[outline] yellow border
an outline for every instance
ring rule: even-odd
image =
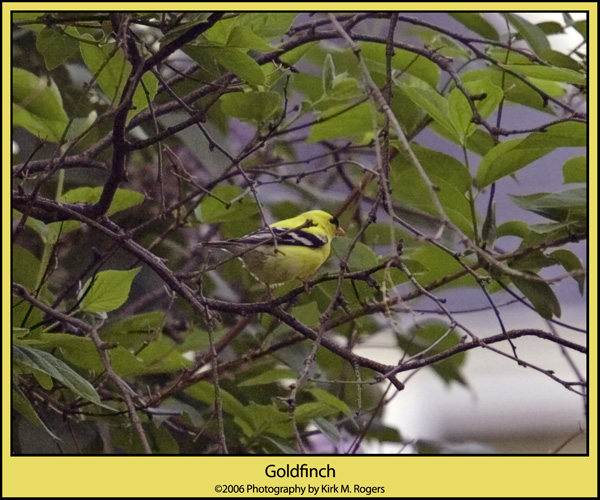
[[[252,484],[268,486],[342,484],[385,487],[385,492],[371,496],[595,496],[597,492],[597,308],[590,307],[590,457],[426,457],[410,456],[372,457],[368,456],[338,457],[150,457],[10,457],[10,334],[9,318],[10,226],[9,167],[11,163],[10,124],[10,12],[14,10],[83,10],[164,10],[165,3],[10,3],[2,4],[3,16],[3,183],[3,311],[3,496],[65,497],[78,496],[135,496],[144,497],[167,496],[235,496],[216,492],[216,485]],[[470,10],[482,6],[487,10],[552,11],[565,9],[566,3],[377,3],[305,3],[249,3],[177,3],[177,9],[170,3],[171,10],[317,10],[342,11],[395,10]],[[591,166],[589,176],[590,196],[589,288],[591,305],[597,301],[597,143],[592,139],[589,152]],[[570,3],[569,11],[585,10],[590,13],[589,38],[590,88],[590,137],[597,137],[597,5],[593,3]],[[336,471],[336,479],[270,479],[265,476],[265,466],[275,463],[278,467],[305,463],[310,467],[333,466]],[[319,496],[339,496],[340,492],[327,493],[319,489]],[[258,496],[246,491],[240,496]]]
[[[565,12],[565,2],[498,2],[481,4],[477,2],[335,2],[252,2],[178,2],[169,5],[174,7],[173,11],[209,11],[213,10],[240,11],[297,11],[301,12],[320,11],[396,11],[405,12],[440,11],[444,12],[456,10],[473,11],[477,7],[485,7],[480,12],[514,11],[527,12]],[[166,4],[157,2],[51,2],[3,2],[3,12],[20,11],[36,11],[45,12],[52,6],[52,12],[61,11],[104,11],[111,10],[122,11],[139,10],[142,6],[144,11],[163,11]],[[584,11],[595,12],[597,8],[596,2],[573,2],[568,4],[568,12]]]

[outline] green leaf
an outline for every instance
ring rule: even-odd
[[[22,21],[34,21],[41,17],[46,13],[42,12],[11,12],[12,20],[13,22]],[[41,25],[41,19],[39,22]],[[23,26],[29,26],[28,24]]]
[[[327,54],[323,67],[322,80],[323,90],[324,94],[328,94],[332,90],[333,86],[333,81],[335,77],[335,71],[333,59],[330,54]]]
[[[50,232],[47,225],[41,221],[30,216],[27,219],[25,225],[33,230],[41,239],[44,243],[48,243],[48,237]],[[19,222],[23,217],[23,213],[13,208],[12,212],[12,216],[13,222]]]
[[[429,349],[423,356],[430,356],[444,351],[458,345],[461,341],[461,335],[456,331],[449,331],[449,326],[445,323],[438,321],[427,321],[417,325],[405,334],[397,336],[398,346],[408,354],[413,356],[418,354],[426,349]],[[464,364],[466,356],[464,351],[430,366],[448,385],[453,381],[466,385],[466,382],[461,375],[460,370]]]
[[[452,89],[449,100],[449,110],[454,132],[450,133],[447,128],[438,122],[434,122],[431,128],[443,137],[462,146],[466,145],[467,148],[481,155],[485,154],[494,146],[494,142],[488,133],[478,129],[472,120],[473,113],[466,98],[459,89]],[[490,77],[477,80],[469,80],[463,84],[471,95],[479,97],[473,101],[476,108],[481,117],[486,118],[496,111],[504,96],[502,89],[494,83]]]
[[[468,150],[480,156],[485,156],[495,145],[494,141],[490,135],[490,134],[479,129],[476,129],[466,140],[466,146]],[[449,141],[462,146],[456,134],[448,132],[447,129],[435,122],[433,122],[429,125],[431,130]]]
[[[306,101],[303,106],[312,106],[314,102],[318,102],[323,96],[322,78],[304,73],[293,73],[290,80],[291,86],[294,90],[302,93]]]
[[[13,360],[36,370],[43,372],[61,383],[77,395],[89,401],[102,406],[99,396],[93,386],[85,379],[63,362],[52,355],[43,351],[26,346],[13,344],[12,349]]]
[[[14,245],[12,252],[12,279],[15,283],[19,283],[31,291],[38,285],[39,274],[40,270],[40,262],[38,258],[28,250],[18,245]],[[42,319],[42,314],[40,310],[33,307],[30,303],[15,295],[12,296],[12,324],[13,328],[30,327],[40,323]],[[38,298],[42,300],[46,303],[51,303],[53,299],[45,286],[38,292]]]
[[[426,271],[419,276],[419,282],[425,286],[434,281],[463,268],[453,257],[439,248],[431,244],[423,244],[409,254],[411,258],[421,263]],[[474,286],[476,283],[472,276],[466,275],[445,286]],[[469,265],[468,259],[466,264]]]
[[[564,32],[563,26],[561,24],[554,21],[548,21],[535,24],[547,35],[554,34],[560,34]]]
[[[500,39],[499,35],[495,28],[479,13],[475,12],[450,12],[449,15],[472,31],[489,40],[499,41]]]
[[[38,415],[34,408],[18,386],[13,383],[12,394],[12,404],[11,408],[15,410],[37,427],[42,427],[54,440],[60,441],[60,438],[54,434],[51,430]]]
[[[358,97],[362,91],[359,87],[358,82],[356,79],[348,77],[347,73],[343,73],[335,76],[332,82],[332,86],[325,101],[329,99],[333,100],[333,102],[349,102],[350,98]],[[316,109],[322,109],[321,107]]]
[[[181,354],[191,350],[197,351],[210,348],[210,340],[207,331],[200,328],[195,328],[182,334],[183,340],[175,345],[176,348]],[[226,329],[220,329],[213,332],[212,336],[214,343],[224,336],[228,330]]]
[[[456,137],[459,138],[453,123],[449,116],[450,114],[448,101],[436,91],[432,89],[412,87],[403,83],[399,83],[400,88],[411,98],[411,100],[421,107],[441,126],[446,129],[447,132]]]
[[[240,426],[246,435],[255,436],[259,431],[262,438],[267,433],[284,438],[290,438],[293,433],[288,411],[283,411],[274,404],[266,405],[259,405],[254,402],[249,405],[244,407],[244,419],[235,417],[235,422]]]
[[[453,127],[460,140],[461,144],[465,144],[466,137],[476,129],[476,125],[472,123],[473,113],[466,97],[460,89],[456,88],[451,91],[448,101],[449,105],[449,115],[453,125]]]
[[[244,92],[242,93],[231,93],[224,95],[220,98],[221,108],[225,114],[243,121],[256,124],[264,123],[276,115],[281,110],[281,96],[275,92]]]
[[[286,445],[274,439],[269,436],[261,436],[269,442],[273,444],[283,455],[296,455],[298,451],[294,448]]]
[[[376,289],[359,280],[346,281],[342,284],[341,291],[349,308],[358,307],[374,299]],[[324,313],[331,302],[336,290],[336,283],[333,279],[328,281],[321,283],[315,288],[312,294],[318,306],[320,313]],[[360,335],[366,335],[373,332],[368,322],[356,327],[356,331],[360,331]],[[349,332],[340,329],[337,334],[344,334]],[[341,311],[337,311],[334,315],[341,315]],[[340,238],[336,238],[334,242]]]
[[[529,300],[537,312],[545,319],[552,319],[553,315],[557,317],[561,317],[561,308],[557,298],[549,285],[542,281],[533,281],[511,275],[511,279],[514,284]],[[527,272],[533,276],[537,276],[536,274]]]
[[[319,42],[316,41],[303,44],[291,50],[284,53],[280,56],[280,60],[288,64],[293,65],[300,61],[303,58],[314,48],[317,47]],[[304,73],[293,74],[295,75],[299,75]]]
[[[584,271],[581,260],[572,252],[565,249],[559,249],[549,254],[548,256],[562,266],[566,271],[570,273],[574,271]],[[583,273],[581,276],[572,276],[578,284],[580,294],[583,295],[585,288],[585,276]]]
[[[520,196],[514,195],[510,195],[511,200],[519,207],[555,221],[562,222],[584,221],[586,219],[588,202],[586,188],[575,188],[570,190],[554,193],[538,193]]]
[[[488,247],[493,245],[497,237],[496,214],[496,205],[495,201],[492,201],[487,212],[486,217],[482,226],[482,237],[483,241],[487,243]]]
[[[500,102],[502,102],[504,95],[502,88],[493,83],[492,78],[486,78],[479,80],[473,80],[463,83],[471,95],[480,95],[479,99],[475,100],[475,105],[480,115],[485,118],[489,117],[494,112],[498,109]]]
[[[535,132],[529,135],[524,139],[514,139],[500,143],[491,150],[482,159],[477,174],[477,185],[481,189],[501,178],[514,173],[538,159],[546,155],[558,147],[569,147],[586,146],[586,125],[572,122],[549,126],[546,132]]]
[[[135,352],[150,338],[162,332],[165,316],[163,312],[159,311],[153,311],[151,312],[129,316],[104,326],[100,329],[99,333],[103,341],[118,344]]]
[[[320,116],[321,122],[313,125],[307,143],[313,143],[342,137],[353,138],[356,145],[368,143],[373,136],[373,116],[370,103],[366,102],[338,114],[341,111],[339,107],[335,107]]]
[[[206,54],[215,59],[220,64],[228,70],[235,74],[243,80],[253,85],[259,86],[265,84],[265,75],[259,64],[242,50],[235,48],[212,46],[196,46]]]
[[[523,239],[529,234],[530,230],[529,224],[523,221],[519,220],[514,220],[503,223],[499,226],[497,230],[497,238],[504,236],[515,236]]]
[[[148,343],[136,356],[141,365],[138,369],[132,369],[127,372],[129,375],[159,373],[173,373],[191,365],[191,361],[185,358],[180,351],[177,344],[173,340],[166,336],[160,336]]]
[[[306,423],[318,418],[328,417],[336,414],[340,411],[328,404],[321,402],[308,402],[310,403],[305,403],[298,406],[295,413],[296,421],[300,423]]]
[[[117,105],[126,83],[131,73],[131,65],[126,59],[121,49],[116,50],[115,42],[102,45],[95,43],[88,43],[82,41],[80,44],[80,51],[83,59],[90,72],[97,77],[97,83],[106,96],[111,105]],[[90,41],[94,42],[94,38],[90,34],[84,33],[81,37]]]
[[[125,377],[130,377],[149,374],[170,373],[176,372],[190,365],[190,361],[184,358],[174,342],[170,338],[160,337],[143,346],[137,356],[121,345],[111,348],[109,352],[111,364],[116,373]],[[41,349],[59,349],[62,357],[71,364],[80,368],[98,373],[102,372],[104,368],[96,347],[91,339],[68,334],[55,333],[51,334],[40,334],[41,343],[37,346]]]
[[[412,149],[432,183],[436,186],[436,195],[448,217],[468,234],[473,234],[470,205],[464,193],[469,189],[471,178],[469,170],[457,160],[449,156],[414,144]],[[405,204],[433,215],[438,215],[438,211],[431,192],[414,164],[407,154],[401,152],[392,161],[390,178],[393,198]],[[390,145],[396,147],[396,141],[390,141]]]
[[[587,157],[584,156],[580,156],[567,160],[563,166],[563,175],[564,183],[587,183]]]
[[[238,387],[252,386],[268,384],[279,381],[285,379],[297,379],[298,374],[291,370],[287,369],[270,369],[254,377],[248,379],[238,384]]]
[[[348,77],[346,73],[334,76],[330,83],[331,87],[325,91],[325,87],[326,83],[321,79],[319,87],[311,90],[306,87],[314,84],[315,78],[309,75],[305,75],[296,80],[296,84],[300,84],[303,88],[302,91],[309,99],[302,102],[302,112],[306,114],[314,112],[322,113],[321,117],[332,116],[336,120],[335,114],[345,111],[352,107],[352,103],[356,102],[356,98],[360,98],[362,91],[359,87],[356,79]],[[316,92],[320,88],[321,92]]]
[[[533,91],[540,91],[544,92],[550,96],[554,97],[559,99],[565,97],[566,94],[565,87],[563,83],[551,81],[552,80],[539,79],[532,77],[526,77],[533,86],[535,90]],[[545,105],[545,108],[541,110],[551,114],[556,115],[556,114],[552,107]],[[528,105],[526,102],[524,105]]]
[[[144,201],[145,197],[142,193],[126,189],[119,188],[115,193],[107,214],[109,216],[126,209],[140,204]],[[57,201],[68,203],[83,203],[94,204],[99,201],[103,189],[102,185],[97,187],[81,187],[70,190],[63,194]]]
[[[66,137],[67,141],[71,141],[77,138],[82,135],[89,130],[91,126],[95,123],[98,116],[97,111],[93,110],[88,113],[87,117],[78,117],[73,119],[67,133]]]
[[[305,304],[299,305],[301,306],[294,307],[293,312],[295,318],[299,321],[310,327],[316,328],[319,324],[320,314],[318,306],[314,300]]]
[[[244,192],[239,186],[221,186],[212,190],[213,196],[208,196],[204,198],[200,205],[200,209],[196,214],[199,220],[203,223],[213,223],[239,221],[246,221],[258,213],[258,208],[255,202],[251,196],[246,196],[240,197]],[[228,203],[237,199],[234,204]]]
[[[103,188],[101,185],[96,187],[84,187],[76,188],[65,193],[59,197],[57,201],[71,203],[83,203],[94,204],[99,201]],[[107,214],[109,216],[115,213],[139,204],[144,201],[144,195],[138,192],[119,188],[115,193]],[[60,235],[64,235],[79,228],[84,224],[75,220],[68,220],[52,223],[45,225],[46,230],[43,236],[44,240],[49,243],[55,243]]]
[[[158,80],[155,75],[150,72],[146,72],[142,77],[141,81],[136,88],[132,100],[132,108],[128,113],[128,121],[135,115],[149,107],[149,103],[152,103],[158,91]]]
[[[107,216],[110,216],[116,213],[140,204],[144,201],[145,197],[142,193],[126,189],[119,188],[116,191],[110,206],[107,212]]]
[[[342,436],[340,432],[334,424],[323,418],[316,418],[312,422],[330,442],[334,444],[338,444],[342,440]]]
[[[366,229],[364,234],[365,236],[365,240],[369,242],[370,246],[373,248],[386,245],[388,246],[392,244],[397,245],[398,240],[406,240],[410,238],[407,232],[396,227],[391,228],[389,224],[385,223],[371,223]]]
[[[350,415],[351,411],[347,404],[332,394],[324,390],[317,388],[310,388],[305,391],[310,393],[319,401],[326,404],[331,407],[346,415]]]
[[[543,53],[543,58],[552,65],[556,67],[567,68],[574,71],[579,72],[582,68],[582,64],[575,59],[561,52],[553,50],[550,50]]]
[[[367,269],[375,266],[380,262],[376,255],[370,247],[358,241],[353,247],[347,262],[351,272]],[[333,239],[332,246],[337,257],[341,259],[346,257],[348,249],[352,243],[351,238],[340,238],[342,237]]]
[[[536,132],[529,135],[524,139],[524,147],[545,147],[552,143],[557,147],[587,147],[587,135],[588,129],[587,124],[574,121],[572,122],[565,122],[549,126],[544,132]]]
[[[247,411],[245,406],[230,393],[222,388],[219,388],[219,396],[221,400],[223,411],[234,416],[236,422],[243,429],[245,433],[249,435],[253,430],[251,414]],[[209,405],[214,405],[215,401],[215,386],[211,383],[201,381],[185,389],[185,393],[192,397]]]
[[[19,68],[12,68],[12,120],[13,126],[22,126],[31,133],[45,140],[57,142],[61,139],[69,120],[63,106],[62,98],[58,88],[54,82],[46,77],[39,78],[34,74]]]
[[[13,282],[21,284],[29,290],[32,290],[37,284],[40,262],[36,256],[27,249],[18,245],[14,245],[12,251],[12,278]]]
[[[438,65],[426,58],[409,51],[398,48],[394,48],[394,54],[391,60],[391,64],[392,68],[404,76],[410,75],[426,83],[429,88],[434,89],[437,87],[440,77],[440,69]],[[384,76],[386,73],[386,49],[384,44],[371,42],[364,42],[360,44],[361,53],[369,69],[375,76],[380,75]],[[349,54],[352,58],[352,63],[356,68],[354,54]]]
[[[571,233],[567,232],[577,226],[577,222],[569,221],[567,222],[533,224],[528,226],[530,230],[526,238],[527,246],[531,246],[535,244],[566,236]],[[540,240],[540,236],[545,237]],[[522,245],[525,246],[525,240]]]
[[[522,146],[524,139],[513,139],[498,144],[483,157],[480,163],[477,173],[476,182],[480,190],[501,178],[513,173],[551,152],[554,148],[551,144],[544,148],[523,149]]]
[[[506,13],[505,16],[513,26],[517,29],[520,36],[527,41],[532,49],[536,54],[540,55],[545,51],[550,49],[550,44],[543,30],[542,29],[519,16],[511,13]]]
[[[89,371],[100,373],[104,370],[104,366],[92,339],[85,337],[62,333],[51,333],[53,334],[42,333],[39,337],[40,342],[37,346],[41,349],[50,350],[58,349],[62,358],[74,366]],[[133,354],[120,346],[110,350],[110,354],[111,364],[116,373],[122,375],[140,364]]]
[[[485,68],[466,72],[461,74],[461,78],[464,83],[474,80],[488,79],[497,87],[504,90],[504,94],[507,101],[515,103],[547,113],[554,115],[552,108],[548,106],[545,101],[539,93],[517,77],[495,68]],[[531,81],[534,85],[553,97],[559,98],[565,96],[565,90],[564,85],[553,81],[535,79],[535,83]],[[503,65],[504,61],[502,54],[499,54],[499,63]]]
[[[547,80],[567,83],[571,83],[585,85],[587,82],[586,76],[583,74],[573,70],[565,68],[527,64],[529,65],[516,65],[506,64],[501,66],[502,68],[513,71],[525,76],[536,78],[542,80]]]
[[[473,115],[467,98],[460,89],[454,88],[450,93],[448,98],[449,110],[449,115],[453,125],[454,130],[456,131],[461,141],[464,142],[464,138],[468,135],[468,128],[475,128],[472,122],[471,124]]]
[[[34,425],[39,427],[43,426],[43,422],[42,422],[31,404],[27,399],[20,389],[15,385],[13,385],[12,394],[12,404],[11,408],[17,411]]]
[[[36,369],[32,369],[32,373],[38,383],[44,390],[49,391],[53,389],[54,383],[52,377],[41,371]]]
[[[276,38],[283,36],[288,30],[294,20],[298,15],[298,13],[290,12],[286,12],[276,13],[271,12],[267,13],[242,13],[236,18],[235,23],[238,26],[243,26],[251,30],[257,35],[270,41]]]
[[[521,243],[521,247],[525,248],[541,244],[548,242],[552,242],[575,235],[585,238],[587,237],[587,220],[581,220],[573,219],[566,222],[553,222],[538,224],[533,224],[529,225],[530,231]]]
[[[227,47],[242,49],[247,52],[249,50],[255,50],[265,52],[270,52],[274,50],[265,39],[259,36],[246,26],[234,26],[229,35],[226,44]]]
[[[46,27],[36,36],[36,49],[43,55],[46,67],[49,70],[55,69],[66,61],[72,55],[78,50],[79,46],[77,41],[62,33],[58,29]],[[69,28],[67,32],[76,30]]]
[[[393,92],[390,107],[393,113],[397,118],[406,135],[412,137],[428,117],[426,112],[414,102],[409,97],[401,88],[397,87]],[[433,123],[437,125],[434,121]]]
[[[543,268],[556,265],[556,261],[555,261],[544,254],[541,250],[537,250],[510,260],[508,265],[512,268],[520,271],[537,272]]]
[[[80,304],[81,310],[91,312],[108,312],[116,309],[125,303],[128,297],[132,281],[142,268],[136,268],[128,271],[123,271],[111,270],[100,272],[95,276],[87,281],[82,290],[82,294],[87,291]]]
[[[161,425],[159,426],[150,426],[150,433],[151,441],[159,454],[176,455],[180,454],[180,450],[177,442],[170,432],[166,425]]]
[[[578,32],[582,37],[583,39],[587,41],[588,34],[587,36],[588,23],[587,20],[581,20],[573,23],[573,26]]]
[[[435,48],[436,52],[444,56],[452,59],[456,61],[460,60],[465,61],[469,60],[471,56],[470,52],[458,44],[449,37],[443,34],[439,34],[431,38],[430,46]]]
[[[13,328],[30,328],[41,323],[43,318],[41,311],[30,304],[19,296],[12,294],[11,310],[12,324]]]
[[[215,42],[221,45],[225,44],[233,27],[236,22],[236,19],[231,18],[227,19],[222,19],[217,23],[210,27],[199,39],[201,41],[205,39],[212,42]],[[200,19],[194,22],[194,24],[205,21],[205,19]]]
[[[369,427],[369,429],[366,435],[366,439],[375,439],[381,442],[394,442],[398,443],[403,441],[402,437],[397,428],[384,425],[379,421],[375,420]]]

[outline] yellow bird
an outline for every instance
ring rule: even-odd
[[[346,234],[339,225],[337,218],[326,212],[319,210],[312,210],[292,218],[276,222],[266,227],[241,237],[228,240],[203,243],[202,246],[219,247],[232,253],[241,259],[248,270],[260,281],[268,285],[275,285],[298,279],[302,281],[316,272],[329,257],[332,239],[336,236],[342,236]]]

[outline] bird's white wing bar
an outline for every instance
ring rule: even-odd
[[[288,229],[274,227],[261,229],[240,238],[229,240],[234,243],[249,245],[256,245],[260,244],[269,245],[282,245],[301,246],[311,248],[320,248],[327,244],[328,240],[326,236],[321,236],[304,231],[300,229]]]

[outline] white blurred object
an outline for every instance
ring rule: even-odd
[[[550,35],[548,38],[552,49],[567,54],[577,47],[581,43],[582,39],[581,35],[573,27],[566,27],[565,33]],[[562,13],[558,12],[537,12],[533,13],[519,13],[519,16],[534,24],[542,22],[556,22],[562,26],[566,26]],[[586,20],[587,15],[582,12],[570,12],[569,14],[574,21]],[[585,50],[585,44],[582,49]]]
[[[505,442],[533,441],[516,453],[548,453],[568,436],[575,434],[586,425],[583,398],[537,370],[520,366],[514,361],[484,348],[477,348],[468,351],[465,364],[461,371],[469,387],[453,383],[449,386],[430,368],[422,369],[408,380],[405,390],[397,394],[387,407],[384,416],[384,423],[399,430],[405,441],[422,439],[458,443],[477,442],[494,446]],[[577,375],[557,344],[535,337],[524,337],[514,340],[519,358],[545,370],[552,370],[558,378],[572,382],[577,381]],[[396,344],[391,334],[383,334],[356,352],[388,364],[397,364],[399,352],[389,347]],[[480,338],[499,333],[499,326],[492,313],[460,315],[460,321]],[[532,311],[525,308],[502,317],[506,329],[538,328],[548,332],[548,325]],[[585,329],[585,306],[565,308],[561,321]],[[585,346],[587,334],[556,326],[557,333],[563,338]],[[572,361],[584,378],[586,373],[586,359],[583,353],[568,351]],[[492,346],[511,355],[513,353],[506,341]],[[387,452],[395,453],[390,445]],[[501,452],[512,452],[504,448]]]

